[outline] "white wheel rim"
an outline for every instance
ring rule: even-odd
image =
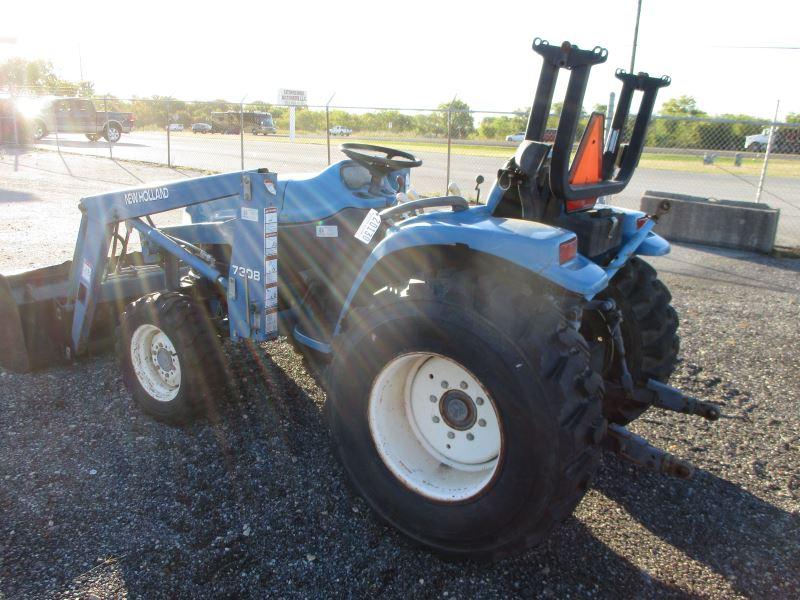
[[[150,396],[159,401],[166,402],[173,400],[179,392],[181,380],[181,373],[180,362],[173,343],[167,335],[159,328],[149,323],[138,327],[132,335],[130,345],[130,355],[133,368],[139,382],[143,388]]]
[[[490,485],[496,474],[503,448],[503,436],[495,403],[477,378],[467,369],[455,361],[444,356],[430,353],[411,353],[396,357],[383,368],[373,383],[369,398],[368,417],[372,439],[385,465],[402,484],[421,495],[442,502],[460,502],[478,495]]]
[[[118,141],[120,137],[119,131],[115,128],[111,126],[108,130],[108,133],[109,141],[114,142]]]

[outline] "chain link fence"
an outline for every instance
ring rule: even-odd
[[[337,146],[344,141],[360,141],[403,148],[423,159],[423,165],[412,172],[412,186],[423,195],[445,194],[450,183],[455,183],[465,197],[476,199],[476,175],[487,178],[480,195],[485,198],[498,169],[512,155],[525,130],[527,114],[519,112],[491,112],[448,109],[411,109],[329,106],[290,107],[260,102],[191,102],[164,98],[144,99],[94,98],[82,100],[92,115],[83,114],[73,99],[0,97],[0,143],[6,152],[20,145],[37,149],[147,162],[203,172],[218,172],[264,167],[280,173],[314,172],[343,158]],[[756,120],[700,117],[654,116],[639,167],[628,188],[608,202],[636,209],[646,189],[735,201],[760,202],[781,210],[777,245],[800,247],[800,125]],[[40,132],[34,127],[43,105],[61,99],[61,107]],[[114,142],[108,124],[123,121],[121,136]],[[552,115],[545,138],[554,137],[559,115]],[[123,123],[130,117],[130,128]]]

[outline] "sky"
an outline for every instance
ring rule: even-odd
[[[530,105],[541,63],[530,47],[536,35],[555,44],[567,39],[581,47],[603,46],[609,49],[608,62],[594,68],[584,105],[608,102],[609,93],[620,88],[612,73],[619,67],[629,69],[637,0],[456,2],[405,0],[401,3],[348,1],[250,2],[240,0],[177,2],[55,2],[8,0],[0,26],[0,62],[14,56],[50,60],[61,77],[77,81],[82,76],[95,83],[95,91],[120,97],[162,95],[191,100],[223,99],[276,101],[279,87],[307,90],[309,104],[324,104],[334,93],[333,106],[430,108],[457,96],[476,110],[507,111]],[[673,84],[659,94],[659,101],[686,94],[695,97],[700,108],[711,114],[740,113],[771,118],[780,99],[779,119],[800,110],[800,18],[800,4],[795,0],[726,1],[718,0],[643,0],[635,70],[672,77]],[[557,93],[563,93],[566,77],[562,75]]]

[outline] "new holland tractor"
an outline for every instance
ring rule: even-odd
[[[532,46],[543,62],[524,140],[500,170],[484,205],[471,205],[459,195],[407,200],[411,175],[422,162],[408,152],[363,144],[342,144],[346,159],[315,174],[286,176],[263,169],[222,174],[82,198],[82,219],[73,261],[0,279],[0,365],[20,372],[75,360],[111,339],[117,344],[123,378],[136,402],[155,418],[178,424],[194,417],[224,394],[226,369],[223,339],[261,343],[284,334],[307,359],[324,384],[334,446],[356,489],[381,517],[412,538],[445,554],[496,559],[535,545],[574,510],[588,488],[603,448],[666,474],[688,477],[692,466],[627,431],[624,426],[652,406],[717,419],[717,407],[689,397],[665,384],[676,366],[678,320],[667,289],[643,257],[664,255],[670,245],[651,230],[666,204],[654,216],[596,202],[624,190],[637,166],[657,93],[670,79],[617,71],[622,87],[618,109],[608,132],[602,114],[592,114],[575,150],[576,134],[590,68],[607,60],[606,49],[549,44],[537,38]],[[563,70],[570,74],[554,142],[544,142],[557,76]],[[184,206],[192,222],[159,229],[149,216]],[[642,95],[629,137],[623,134],[634,95]],[[133,251],[132,233],[142,248]]]

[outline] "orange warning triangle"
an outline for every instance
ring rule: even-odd
[[[600,113],[592,113],[574,159],[570,175],[570,184],[577,185],[582,185],[600,182],[602,178],[602,162],[604,127],[604,115]]]

